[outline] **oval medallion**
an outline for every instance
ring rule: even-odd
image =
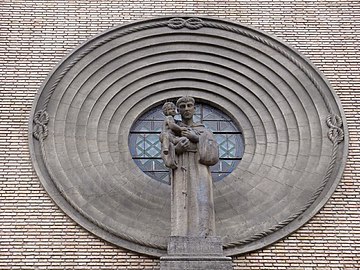
[[[145,254],[160,256],[166,253],[167,241],[170,231],[170,186],[165,182],[155,180],[141,170],[134,161],[129,146],[132,125],[146,112],[168,100],[173,100],[184,95],[192,96],[201,103],[220,110],[241,128],[243,151],[241,161],[220,181],[214,181],[214,197],[217,235],[222,237],[225,255],[235,255],[264,247],[290,234],[307,222],[326,202],[335,189],[342,175],[347,155],[347,131],[344,114],[338,99],[328,82],[312,64],[295,50],[269,35],[242,25],[217,19],[184,17],[176,18],[163,17],[122,25],[95,37],[77,48],[56,67],[44,83],[33,106],[30,125],[30,146],[33,163],[40,180],[51,197],[66,214],[92,233],[116,245]]]

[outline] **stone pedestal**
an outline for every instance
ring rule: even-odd
[[[210,270],[233,270],[231,258],[223,256],[222,244],[220,238],[216,237],[203,238],[201,237],[189,237],[171,236],[169,240],[168,249],[168,255],[160,258],[160,270],[199,270],[203,269]]]

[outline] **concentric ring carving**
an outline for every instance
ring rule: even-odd
[[[159,18],[120,26],[90,40],[75,50],[60,63],[44,83],[34,105],[30,127],[30,145],[35,168],[45,188],[57,204],[77,222],[95,234],[117,245],[143,253],[159,256],[165,253],[170,223],[170,187],[149,178],[134,164],[127,144],[130,127],[143,111],[169,98],[175,98],[186,94],[224,110],[241,126],[245,141],[245,151],[242,161],[232,174],[214,185],[217,234],[222,236],[226,255],[232,255],[247,252],[271,244],[297,229],[312,217],[327,201],[341,177],[347,153],[345,141],[347,131],[343,112],[335,94],[321,74],[303,57],[293,49],[266,34],[241,25],[215,19],[182,17],[184,18]]]

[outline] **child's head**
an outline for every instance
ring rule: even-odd
[[[174,103],[170,102],[167,102],[163,105],[162,110],[165,116],[170,116],[168,115],[175,116],[176,114],[176,105]]]

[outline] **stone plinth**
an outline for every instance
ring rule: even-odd
[[[189,237],[171,236],[168,245],[168,255],[160,258],[160,270],[187,270],[194,269],[199,270],[203,269],[210,270],[233,270],[231,258],[223,256],[222,244],[220,238],[216,237],[203,238],[201,237]]]

